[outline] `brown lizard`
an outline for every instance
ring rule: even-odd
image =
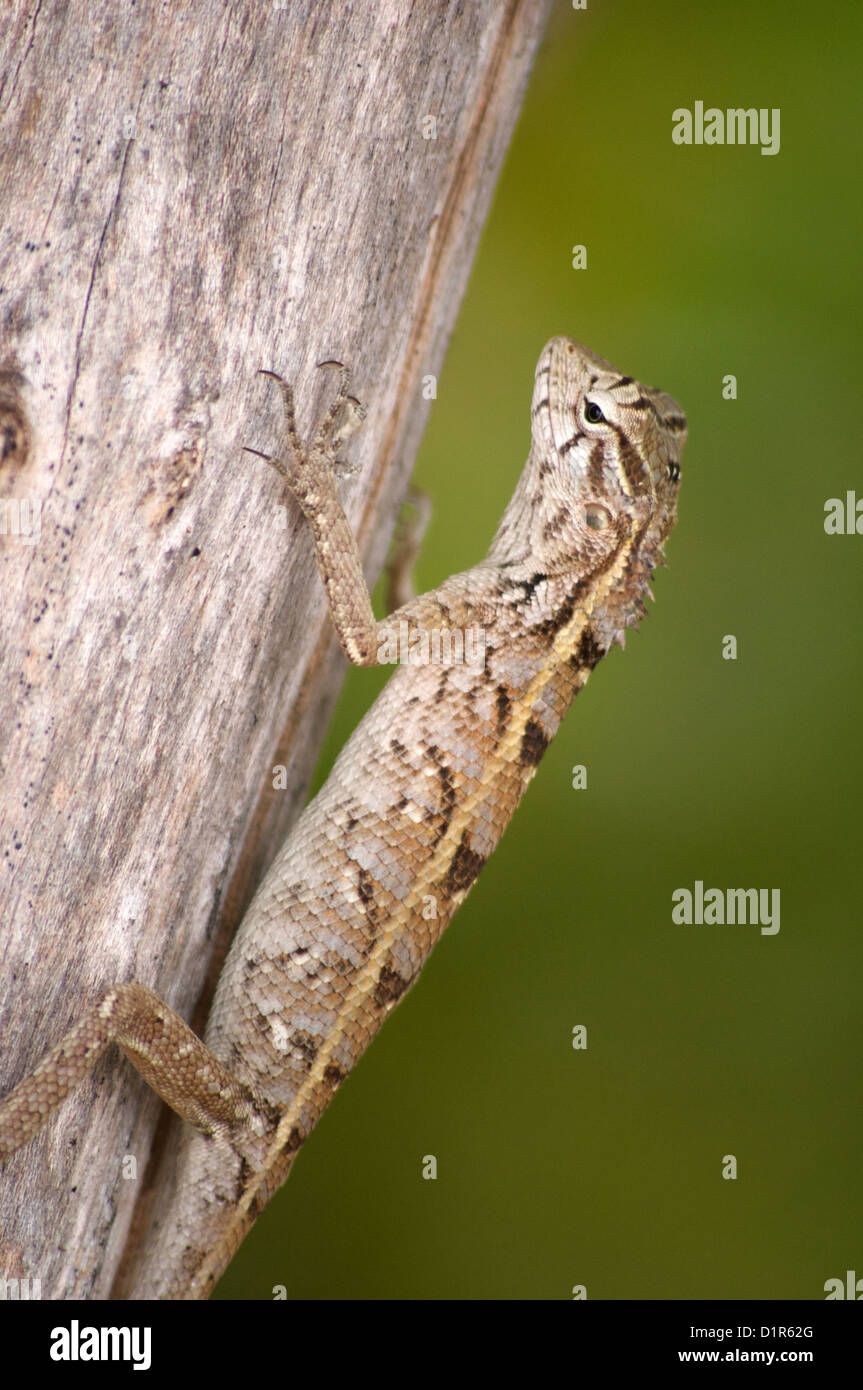
[[[498,841],[570,703],[602,656],[644,612],[649,582],[675,518],[685,420],[675,400],[618,372],[606,360],[562,336],[544,347],[534,375],[531,453],[485,560],[400,608],[382,623],[375,621],[355,542],[337,495],[334,466],[343,437],[362,415],[343,367],[335,399],[307,449],[297,435],[291,388],[277,377],[284,401],[287,447],[272,463],[309,522],[335,629],[347,658],[359,666],[399,661],[387,686],[344,747],[323,789],[306,809],[273,863],[239,928],[220,978],[203,1043],[155,994],[137,983],[115,984],[0,1105],[0,1159],[26,1143],[113,1041],[170,1106],[189,1122],[175,1158],[176,1194],[171,1210],[158,1216],[129,1290],[135,1298],[206,1298],[267,1200],[285,1180],[306,1137],[391,1010],[413,982]]]

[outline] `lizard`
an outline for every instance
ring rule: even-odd
[[[645,613],[651,578],[675,521],[686,418],[671,396],[639,382],[566,336],[548,341],[535,367],[528,460],[484,560],[376,621],[356,543],[338,495],[337,464],[342,443],[364,414],[340,363],[337,391],[307,446],[299,439],[292,388],[274,373],[284,410],[284,448],[266,459],[308,522],[335,632],[349,662],[367,667],[391,661],[393,633],[409,639],[389,680],[283,844],[241,922],[220,976],[203,1041],[153,992],[135,981],[111,985],[33,1071],[0,1102],[0,1161],[29,1140],[111,1044],[116,1043],[152,1087],[185,1121],[176,1152],[173,1209],[156,1217],[128,1297],[186,1299],[207,1297],[264,1205],[287,1177],[303,1142],[394,1006],[406,993],[500,838],[570,704],[598,662]],[[482,661],[459,661],[457,643],[431,660],[424,636],[475,628],[483,635]]]

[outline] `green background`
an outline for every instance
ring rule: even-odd
[[[680,400],[689,419],[679,514],[648,621],[599,667],[562,727],[509,831],[419,981],[343,1088],[220,1286],[219,1297],[268,1298],[279,1283],[295,1298],[564,1298],[583,1283],[590,1298],[824,1298],[824,1280],[863,1268],[861,1233],[860,618],[862,536],[826,536],[824,502],[863,484],[860,462],[860,7],[792,3],[592,3],[585,14],[559,4],[537,62],[439,387],[415,476],[436,505],[417,579],[423,589],[482,558],[527,454],[532,370],[544,341],[565,332]],[[671,140],[672,109],[705,105],[781,108],[781,152],[770,158],[754,147],[676,147]],[[671,922],[671,893],[700,879],[708,886],[780,888],[781,931],[764,937],[757,926],[680,926]],[[321,763],[324,771],[377,689],[375,674],[349,676]],[[573,244],[587,244],[587,270],[571,269]],[[572,765],[587,765],[588,789],[572,790]],[[437,1155],[438,1180],[421,1179],[423,1155]],[[573,1025],[587,1025],[588,1050],[572,1050]],[[738,400],[722,400],[724,374],[737,375]],[[737,661],[721,659],[725,634],[738,638]],[[737,1156],[737,1180],[722,1180],[725,1154]]]

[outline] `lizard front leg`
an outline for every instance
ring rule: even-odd
[[[339,362],[326,362],[318,365],[339,367],[339,381],[336,396],[322,419],[309,446],[303,447],[297,431],[292,387],[277,374],[266,370],[260,373],[277,382],[283,398],[287,457],[263,455],[254,450],[246,450],[266,460],[284,480],[307,520],[314,542],[316,563],[323,582],[334,626],[344,653],[352,664],[369,667],[378,663],[379,633],[354,536],[339,499],[335,482],[335,464],[339,448],[346,437],[365,416],[365,408],[350,393],[350,371]]]
[[[403,528],[390,568],[388,597],[393,611],[381,622],[376,621],[356,542],[336,489],[337,454],[343,442],[364,418],[366,410],[350,392],[351,378],[349,370],[337,361],[318,363],[340,369],[336,395],[309,445],[303,446],[297,431],[292,387],[275,373],[264,370],[260,373],[277,382],[283,399],[286,453],[272,456],[253,449],[245,450],[267,462],[280,475],[306,518],[314,542],[317,567],[325,589],[331,619],[344,654],[356,666],[380,665],[380,654],[400,622],[407,622],[409,631],[441,619],[441,610],[434,594],[414,597],[409,576],[431,512],[427,497],[414,488],[411,503],[416,513],[414,521]]]

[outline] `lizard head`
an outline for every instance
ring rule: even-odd
[[[488,555],[489,562],[503,565],[514,581],[539,576],[550,595],[568,583],[591,584],[605,611],[608,640],[618,640],[623,626],[638,617],[653,568],[662,560],[662,545],[676,522],[681,453],[686,437],[686,421],[678,404],[670,396],[623,374],[595,353],[563,336],[546,343],[536,367],[531,416],[532,434],[530,457]]]

